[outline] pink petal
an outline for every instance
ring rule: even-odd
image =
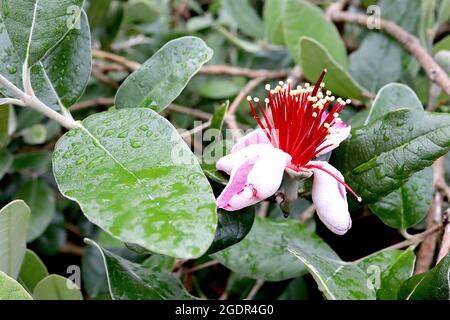
[[[334,178],[332,176],[321,170],[312,168],[314,174],[314,178],[312,192],[312,198],[318,215],[322,222],[333,232],[339,235],[345,234],[351,227],[352,223],[347,202],[345,186],[341,184]],[[344,180],[342,174],[335,168],[326,162],[320,161],[311,161],[310,163],[324,168]]]
[[[275,193],[280,186],[283,176],[284,169],[291,160],[291,156],[279,149],[275,148],[270,145],[259,145],[260,153],[249,157],[245,159],[235,166],[231,173],[229,182],[217,200],[217,206],[228,211],[235,211],[257,203],[269,197]],[[239,152],[252,147],[250,146]]]
[[[231,174],[232,170],[238,165],[239,165],[244,161],[259,155],[267,150],[274,149],[270,144],[252,144],[235,152],[233,152],[219,159],[216,164],[216,167],[218,170],[226,172],[227,174]]]
[[[339,146],[342,141],[346,140],[349,135],[351,130],[351,126],[347,126],[344,122],[339,122],[334,125],[330,128],[330,132],[328,137],[327,140],[322,143],[317,149],[318,150],[328,145],[332,145],[323,150],[318,154],[316,155],[319,156],[325,154],[333,150]]]
[[[238,151],[250,145],[257,144],[270,144],[270,142],[267,136],[262,129],[258,128],[241,138],[233,147],[231,151],[233,153]]]

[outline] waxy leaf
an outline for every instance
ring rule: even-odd
[[[68,279],[58,275],[49,275],[40,281],[36,286],[33,292],[33,298],[36,300],[83,300],[82,294],[80,290],[75,283]]]
[[[2,16],[7,30],[13,45],[22,60],[27,62],[27,66],[31,66],[42,59],[53,47],[61,41],[70,30],[77,26],[77,22],[80,18],[81,13],[84,0],[61,0],[57,1],[51,0],[2,0]]]
[[[265,38],[274,44],[280,45],[284,45],[285,43],[283,28],[283,16],[282,16],[286,2],[286,0],[266,0],[264,2],[263,17],[265,29]]]
[[[15,280],[2,271],[0,271],[0,300],[32,300],[32,298],[28,292]]]
[[[348,65],[346,50],[343,42],[335,25],[325,17],[321,9],[305,0],[286,0],[283,13],[283,27],[285,40],[294,60],[304,68],[306,66],[302,63],[301,54],[301,48],[298,43],[302,37],[309,37],[314,39],[327,49],[327,50],[336,63],[346,69]]]
[[[352,129],[352,137],[343,143],[336,153],[336,162],[340,167],[350,185],[360,194],[365,204],[372,204],[403,185],[414,173],[422,170],[432,164],[434,160],[447,153],[450,148],[450,115],[440,114],[410,109],[402,109],[389,113],[366,127]]]
[[[87,243],[94,246],[101,252],[107,272],[108,282],[111,295],[113,299],[118,300],[178,300],[183,299],[185,300],[196,299],[187,293],[179,279],[174,275],[167,271],[158,267],[141,266],[124,259],[101,247],[92,240],[86,239]]]
[[[214,237],[217,220],[215,199],[210,186],[195,157],[171,124],[152,110],[144,108],[117,110],[95,114],[82,121],[80,127],[67,132],[58,142],[55,148],[53,162],[54,174],[61,193],[67,197],[77,202],[88,219],[112,235],[123,241],[137,244],[151,251],[179,258],[191,258],[201,256],[209,247]]]
[[[31,209],[31,217],[27,233],[27,242],[35,241],[46,229],[52,220],[55,213],[55,199],[53,191],[43,179],[36,178],[23,185],[16,195],[16,198],[24,200]]]
[[[250,6],[248,0],[221,0],[222,5],[223,7],[230,17],[236,24],[243,33],[251,37],[255,38],[262,39],[264,35],[264,25],[261,19],[253,8],[254,7]]]
[[[48,271],[45,265],[37,255],[37,254],[32,251],[27,249],[20,271],[19,277],[19,281],[26,287],[29,292],[33,292],[37,284],[43,279],[49,275]]]
[[[367,286],[367,277],[364,271],[357,266],[353,264],[342,261],[338,258],[331,259],[327,256],[323,256],[318,252],[312,250],[303,244],[299,245],[291,245],[288,250],[308,268],[323,294],[329,300],[375,300],[375,291]]]
[[[325,80],[326,88],[332,90],[334,94],[344,97],[354,98],[360,100],[364,100],[366,94],[365,89],[358,85],[346,70],[332,57],[324,46],[314,39],[306,37],[302,37],[298,46],[301,48],[300,53],[300,64],[306,77],[311,81],[315,82],[324,68],[329,69]]]
[[[4,272],[12,278],[16,279],[19,273],[22,262],[24,258],[26,247],[26,237],[28,224],[30,216],[30,208],[21,200],[15,200],[0,210],[0,271]]]
[[[291,244],[298,244],[303,243],[308,249],[331,259],[340,259],[328,245],[313,232],[306,227],[292,220],[273,220],[266,218],[256,217],[254,224],[250,232],[241,242],[217,253],[212,256],[228,268],[240,274],[248,277],[270,281],[279,281],[300,276],[308,272],[308,269],[289,252],[287,248]]]
[[[5,150],[0,150],[0,180],[1,180],[10,168],[13,161],[13,157],[11,153],[8,150],[4,149]]]
[[[210,60],[213,54],[212,50],[200,39],[195,37],[184,37],[170,41],[164,46],[139,69],[129,76],[119,89],[115,99],[116,108],[150,108],[158,112],[164,110],[183,90],[189,81],[200,69],[203,65]]]
[[[441,260],[439,264],[427,272],[413,276],[404,282],[399,289],[398,298],[408,300],[450,300],[450,253]]]
[[[3,22],[3,18],[0,16],[0,59],[3,63],[0,64],[0,73],[12,83],[18,87],[22,89],[22,62],[18,56],[11,42],[9,35]],[[6,96],[10,96],[8,89],[0,85],[0,92]]]
[[[227,100],[226,102],[220,105],[214,113],[212,118],[211,121],[210,129],[222,130],[225,119],[226,114],[228,110],[229,105],[229,101]]]
[[[214,240],[210,248],[208,249],[207,254],[212,254],[231,246],[239,242],[246,237],[252,228],[255,217],[255,207],[250,207],[234,212],[230,212],[222,210],[218,210],[218,224]]]

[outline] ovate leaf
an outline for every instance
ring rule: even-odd
[[[286,43],[295,61],[303,67],[301,56],[301,48],[298,43],[302,37],[309,37],[314,39],[323,46],[324,46],[336,63],[346,69],[348,65],[345,46],[337,29],[333,23],[326,19],[321,9],[305,0],[286,0],[282,17],[284,36]]]
[[[2,0],[2,14],[5,25],[14,47],[22,60],[27,61],[30,66],[42,59],[48,51],[56,45],[71,29],[77,25],[81,13],[84,0],[61,0],[57,1],[51,0]]]
[[[37,284],[44,278],[49,275],[48,271],[46,267],[39,257],[31,250],[27,249],[20,271],[19,277],[19,281],[26,287],[29,292],[33,292]]]
[[[13,156],[12,155],[8,150],[4,149],[5,150],[0,150],[0,180],[1,180],[10,168],[13,160]]]
[[[308,272],[308,269],[287,250],[289,244],[298,244],[303,243],[309,250],[314,251],[323,256],[332,259],[340,259],[323,240],[305,226],[298,223],[292,220],[281,220],[277,221],[265,218],[256,217],[254,224],[249,234],[239,243],[232,246],[213,255],[214,258],[230,269],[240,274],[248,277],[270,281],[279,281],[300,276]]]
[[[264,35],[264,27],[263,23],[261,19],[256,12],[249,3],[249,0],[221,0],[223,7],[226,11],[230,17],[236,24],[243,33],[251,37],[262,39]]]
[[[30,295],[17,281],[10,277],[4,272],[0,271],[0,300],[32,300],[32,297]]]
[[[413,300],[450,300],[450,254],[449,254],[441,260],[439,264],[427,272],[413,276],[404,282],[401,286],[398,295],[398,299]]]
[[[30,208],[21,200],[17,200],[10,203],[0,210],[0,271],[4,272],[12,278],[16,279],[19,273],[22,262],[24,258],[26,247],[26,237],[28,224],[30,216]]]
[[[339,96],[354,98],[360,100],[365,100],[365,89],[358,85],[346,70],[332,57],[324,46],[312,38],[304,37],[300,39],[299,47],[301,47],[300,56],[300,64],[306,77],[311,81],[315,82],[324,68],[328,69],[327,75],[324,81],[327,88],[333,91],[333,93]]]
[[[222,129],[225,119],[226,114],[228,110],[229,105],[229,101],[226,101],[226,102],[220,105],[214,113],[212,118],[211,121],[210,129],[222,130]]]
[[[366,204],[373,203],[402,186],[414,173],[422,170],[432,164],[434,160],[447,153],[450,148],[450,115],[431,113],[423,111],[410,109],[402,109],[389,113],[366,127],[352,129],[352,137],[343,143],[336,154],[336,163],[339,164],[348,182],[362,197]]]
[[[117,110],[96,114],[85,119],[79,128],[71,130],[60,139],[54,151],[53,168],[56,180],[62,194],[78,203],[88,219],[112,235],[123,241],[137,244],[151,251],[180,258],[191,258],[201,256],[209,247],[214,237],[217,220],[215,199],[210,186],[195,157],[171,124],[152,110],[143,108]]]
[[[304,245],[291,245],[288,250],[303,263],[308,268],[323,294],[329,300],[375,300],[375,291],[368,286],[366,274],[360,268],[353,264],[342,261],[339,258],[331,259],[327,256],[324,256]]]
[[[36,286],[33,292],[33,296],[35,300],[83,300],[82,294],[80,290],[75,283],[68,279],[58,275],[49,275],[40,281]]]
[[[182,91],[190,80],[200,69],[203,65],[210,60],[213,54],[212,50],[200,39],[195,37],[183,37],[169,42],[164,46],[138,70],[129,76],[119,89],[115,99],[116,108],[150,108],[158,112],[166,108]]]
[[[169,272],[160,268],[144,267],[124,259],[101,247],[92,240],[86,240],[87,243],[96,247],[101,253],[106,267],[110,292],[113,299],[118,300],[168,300],[195,299],[187,293],[179,279]]]
[[[264,2],[263,17],[265,29],[265,35],[266,39],[275,44],[280,45],[284,45],[285,43],[283,28],[283,17],[284,5],[286,4],[286,0],[266,0]]]

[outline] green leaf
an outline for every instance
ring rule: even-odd
[[[35,300],[82,300],[83,298],[82,294],[80,290],[75,283],[68,279],[58,275],[49,275],[40,281],[36,286],[33,292],[33,296]]]
[[[358,50],[350,55],[350,66],[349,70],[351,75],[358,83],[371,92],[377,92],[380,88],[389,83],[399,80],[402,74],[403,69],[402,62],[402,48],[391,39],[381,34],[376,33],[372,33],[364,38]]]
[[[397,190],[391,193],[372,204],[368,206],[385,224],[393,228],[402,229],[406,229],[417,224],[425,218],[432,202],[433,190],[433,172],[432,167],[428,167],[420,171],[415,173]]]
[[[89,80],[91,69],[91,40],[88,20],[83,10],[80,20],[80,27],[71,30],[60,43],[47,54],[44,59],[32,68],[32,85],[37,96],[48,105],[57,110],[69,108],[77,101],[82,94]]]
[[[24,258],[26,247],[26,235],[30,213],[29,207],[21,200],[17,200],[12,202],[11,202],[0,210],[0,271],[4,272],[12,278],[16,279],[19,273],[22,262]]]
[[[12,44],[7,31],[2,17],[0,15],[0,61],[3,61],[0,65],[0,73],[12,83],[18,87],[22,89],[22,63],[15,50]],[[8,96],[12,96],[8,89],[7,89],[2,85],[0,85],[0,91],[3,95]]]
[[[129,76],[119,89],[115,99],[116,108],[150,108],[158,112],[164,110],[183,90],[189,81],[200,69],[203,65],[210,60],[213,54],[212,50],[200,39],[195,37],[184,37],[170,41],[164,46],[139,69]]]
[[[14,171],[20,171],[27,170],[40,172],[45,171],[49,168],[51,161],[52,154],[47,151],[34,151],[34,152],[15,154],[13,158],[12,169]]]
[[[227,99],[227,101],[221,104],[214,113],[212,118],[211,121],[210,129],[222,130],[226,114],[228,110],[229,105],[229,101]]]
[[[56,44],[60,42],[71,29],[76,26],[77,19],[79,20],[84,0],[62,0],[58,1],[48,0],[2,0],[2,16],[7,30],[14,47],[22,60],[27,62],[28,66],[31,66],[42,59]]]
[[[401,286],[398,293],[398,298],[408,300],[450,300],[450,254],[449,254],[441,260],[439,264],[427,272],[413,276],[404,282]]]
[[[343,143],[335,154],[336,161],[348,182],[363,199],[364,203],[371,204],[379,200],[383,197],[402,186],[414,173],[422,170],[432,164],[434,160],[447,153],[450,148],[450,116],[411,109],[401,109],[389,113],[365,127],[353,129],[351,138]]]
[[[17,199],[21,199],[27,203],[31,210],[31,217],[27,233],[27,242],[32,242],[44,233],[44,232],[51,222],[55,213],[55,199],[53,191],[44,180],[38,178],[34,178],[23,185],[15,196]]]
[[[0,149],[4,147],[9,139],[9,124],[10,110],[9,106],[0,105]]]
[[[304,68],[306,64],[303,64],[304,59],[301,59],[301,48],[298,43],[302,37],[308,37],[314,39],[319,43],[326,48],[330,55],[337,64],[342,66],[345,71],[348,66],[347,56],[345,46],[337,29],[333,23],[326,19],[321,9],[305,0],[286,0],[283,13],[283,27],[284,35],[288,48],[291,53],[294,60]]]
[[[320,253],[310,249],[305,244],[289,245],[289,251],[303,263],[308,268],[323,294],[329,300],[375,300],[375,291],[368,286],[366,274],[356,265],[342,261],[338,257],[330,259],[330,256],[325,256]]]
[[[8,150],[4,149],[5,150],[0,150],[0,181],[8,171],[10,168],[13,161],[13,157],[11,153]]]
[[[126,260],[114,254],[107,250],[102,248],[92,240],[86,239],[86,243],[95,246],[102,254],[107,271],[108,281],[111,295],[114,300],[152,300],[195,299],[187,293],[179,279],[169,272],[158,268],[144,267]]]
[[[220,78],[212,78],[198,86],[198,92],[201,96],[205,98],[219,100],[229,98],[235,96],[239,93],[243,86],[236,81],[228,79]]]
[[[264,38],[264,25],[261,19],[253,8],[249,4],[248,0],[221,0],[221,4],[230,17],[236,24],[238,26],[240,31],[250,37],[260,39]]]
[[[437,54],[440,50],[450,51],[450,35],[445,37],[444,38],[433,45],[432,51],[433,55]],[[450,1],[449,2],[450,4]]]
[[[223,185],[225,185],[229,182],[229,177],[222,172],[217,170],[215,164],[201,163],[201,167],[206,176],[212,180]]]
[[[213,255],[213,257],[219,261],[228,268],[240,274],[248,277],[270,281],[279,281],[300,276],[307,273],[308,269],[293,256],[287,249],[289,244],[303,244],[311,250],[331,259],[340,259],[323,240],[305,226],[298,223],[292,220],[280,220],[278,221],[265,218],[256,217],[254,224],[249,234],[240,242],[228,248]]]
[[[0,270],[0,300],[32,300],[32,298],[26,290],[16,281]]]
[[[282,16],[286,2],[286,0],[265,0],[264,3],[263,14],[263,18],[265,29],[265,38],[274,44],[279,45],[285,45],[285,41],[283,29],[283,16]]]
[[[43,144],[46,140],[46,135],[47,135],[45,126],[41,124],[37,124],[33,126],[25,129],[21,132],[23,139],[26,144],[35,145]]]
[[[170,123],[151,109],[135,108],[136,109],[114,110],[93,115],[81,122],[80,127],[67,132],[58,142],[55,148],[53,162],[53,170],[57,183],[62,194],[80,204],[81,208],[88,219],[112,235],[123,241],[137,244],[151,251],[179,258],[191,258],[201,256],[209,247],[214,237],[217,220],[215,201],[211,188],[194,155]]]
[[[25,255],[20,271],[19,276],[19,281],[26,287],[29,292],[33,292],[37,284],[44,278],[49,275],[48,271],[46,267],[37,254],[27,248]]]
[[[402,108],[407,108],[412,109],[423,110],[423,106],[421,102],[413,90],[407,86],[399,83],[392,83],[387,85],[386,85],[379,90],[370,109],[370,113],[365,121],[364,125],[371,123],[388,113],[396,110]]]
[[[300,64],[306,77],[311,81],[315,82],[324,68],[328,69],[328,73],[324,81],[328,89],[332,90],[335,95],[353,98],[360,100],[364,100],[366,94],[364,89],[356,83],[347,71],[332,57],[324,46],[312,38],[302,37],[298,46],[301,47],[300,60]]]
[[[237,243],[244,239],[250,231],[253,225],[255,217],[255,207],[250,207],[234,212],[228,212],[223,210],[219,210],[218,215],[218,225],[213,243],[206,253],[208,254],[213,254]]]
[[[370,273],[370,268],[374,266],[378,267],[380,272],[382,272],[386,270],[401,256],[404,251],[398,250],[388,250],[384,251],[380,251],[370,255],[357,262],[358,267],[359,267],[368,274]]]

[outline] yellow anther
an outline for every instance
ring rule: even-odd
[[[266,84],[265,89],[268,91],[272,90],[271,89],[271,85],[270,84]]]
[[[246,100],[247,98],[247,101],[250,101],[248,102],[252,101],[252,97],[251,96],[247,96]]]
[[[270,101],[268,98],[265,98],[265,102],[267,105]]]
[[[256,103],[258,103],[260,101],[259,98],[256,97],[252,100]]]
[[[351,104],[352,101],[349,99],[348,98],[345,102],[347,103],[345,104]]]

